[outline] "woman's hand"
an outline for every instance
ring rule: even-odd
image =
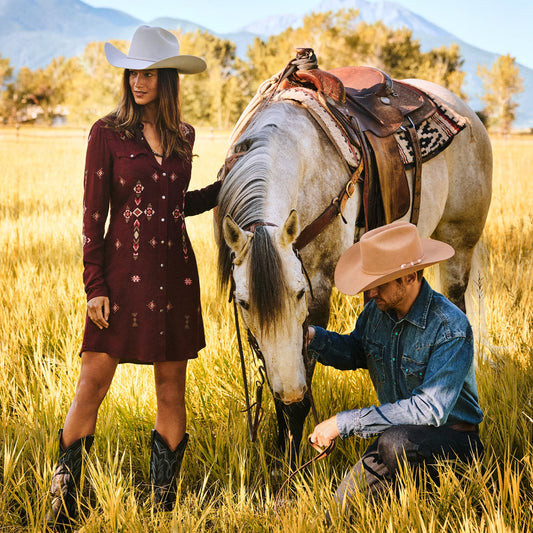
[[[87,306],[88,312],[88,316],[99,329],[108,328],[109,325],[108,320],[110,312],[109,298],[104,296],[97,296],[88,301]]]
[[[340,435],[337,427],[336,420],[336,416],[334,416],[317,425],[314,429],[313,433],[309,437],[309,441],[314,447],[325,448],[329,446],[332,441],[336,439]]]

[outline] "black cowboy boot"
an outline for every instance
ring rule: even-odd
[[[94,436],[92,435],[80,438],[64,450],[61,440],[63,430],[59,430],[59,458],[55,469],[50,488],[50,494],[52,498],[51,511],[47,513],[46,522],[49,527],[69,527],[75,519],[77,514],[77,498],[79,490],[83,459],[83,450],[88,453],[94,441]]]
[[[189,437],[187,433],[173,452],[171,450],[158,432],[154,428],[151,433],[151,449],[150,472],[150,479],[152,490],[152,499],[154,506],[160,506],[166,511],[172,511],[176,500],[177,479]]]

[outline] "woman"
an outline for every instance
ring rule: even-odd
[[[168,511],[173,507],[176,497],[176,481],[188,439],[184,398],[187,360],[195,357],[205,345],[197,267],[185,226],[185,218],[215,207],[220,184],[216,182],[201,190],[188,192],[195,130],[180,119],[178,73],[191,74],[205,71],[205,61],[199,57],[180,55],[177,37],[162,28],[141,26],[134,34],[128,56],[109,43],[105,45],[106,58],[112,66],[124,68],[122,99],[114,112],[94,124],[89,135],[84,186],[83,233],[84,282],[87,295],[87,317],[81,353],[81,370],[75,397],[59,436],[59,460],[51,485],[52,505],[49,521],[55,524],[69,522],[75,517],[83,453],[91,448],[99,407],[111,384],[118,362],[153,364],[157,399],[157,413],[152,438],[150,473],[153,501]],[[108,210],[110,214],[107,232],[105,226]]]

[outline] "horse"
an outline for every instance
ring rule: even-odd
[[[218,245],[218,268],[222,287],[232,284],[232,293],[246,327],[257,343],[263,358],[269,385],[274,397],[279,429],[278,446],[284,452],[289,432],[296,452],[301,440],[304,421],[310,409],[312,399],[310,388],[313,365],[305,362],[305,334],[308,323],[324,327],[328,324],[334,270],[340,255],[365,232],[356,224],[364,205],[361,186],[352,187],[341,214],[299,251],[294,248],[303,229],[309,226],[327,207],[340,190],[346,187],[352,170],[330,136],[306,108],[293,101],[271,97],[279,89],[280,77],[279,73],[262,85],[233,130],[225,163],[215,226]],[[492,160],[491,144],[486,130],[474,111],[448,89],[427,81],[411,79],[405,81],[465,119],[465,126],[442,152],[422,164],[419,213],[417,227],[421,236],[436,238],[453,246],[456,252],[452,259],[439,265],[441,291],[463,310],[474,250],[483,230],[491,198]],[[406,170],[410,191],[414,188],[414,170]],[[412,205],[401,219],[410,220]]]

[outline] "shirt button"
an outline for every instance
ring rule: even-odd
[[[161,222],[164,222],[165,220],[165,218],[161,218]]]
[[[163,194],[162,199],[166,199],[166,196],[164,195]]]
[[[161,240],[161,244],[165,244],[165,241],[163,240]]]
[[[397,359],[394,357],[393,356],[392,361],[395,361]]]
[[[160,331],[160,334],[161,336],[164,335],[164,331]]]
[[[166,172],[163,172],[162,175],[164,178],[166,176]]]
[[[161,308],[159,311],[161,312],[159,313],[161,313],[165,310]]]
[[[398,334],[398,332],[393,333],[395,334],[396,337]]]
[[[134,154],[130,154],[130,158],[133,158],[134,156]]]
[[[164,266],[164,264],[159,265],[161,266],[162,269]]]
[[[163,286],[160,286],[160,290],[163,290]]]

